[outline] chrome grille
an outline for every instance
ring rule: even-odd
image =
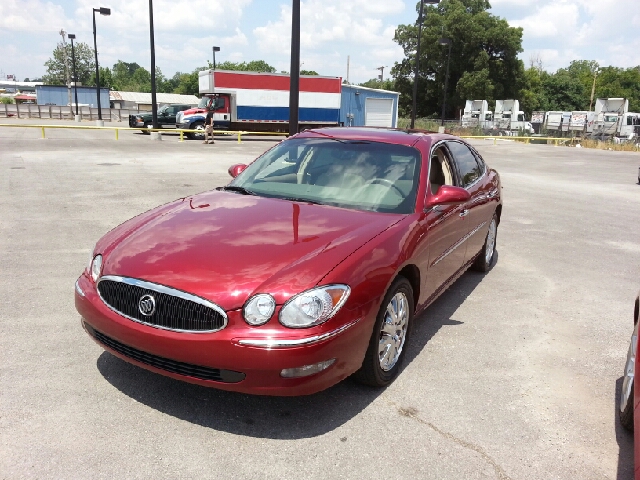
[[[102,345],[126,357],[139,362],[172,373],[192,377],[197,379],[229,383],[237,383],[245,379],[245,374],[241,372],[207,367],[180,362],[151,354],[123,344],[96,330],[91,326],[85,322],[83,322],[85,328],[88,333]]]
[[[105,304],[117,313],[131,320],[155,327],[175,331],[195,333],[213,332],[223,329],[228,321],[225,312],[218,306],[200,297],[165,286],[127,277],[111,276],[105,276],[99,279],[97,286],[98,293]],[[143,297],[148,300],[149,296],[153,297],[154,307],[148,315],[142,314],[141,301]]]

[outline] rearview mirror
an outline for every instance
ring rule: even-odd
[[[243,164],[235,164],[230,167],[229,166],[228,172],[231,177],[235,178],[243,171],[247,168],[247,165]]]
[[[450,205],[463,203],[469,201],[471,197],[468,191],[463,188],[454,186],[442,185],[435,194],[428,197],[425,208],[430,208],[439,205]]]

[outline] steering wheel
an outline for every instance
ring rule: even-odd
[[[401,198],[404,198],[405,196],[404,192],[397,187],[394,182],[390,181],[389,179],[383,178],[375,178],[368,181],[364,184],[364,186],[378,183],[386,186],[389,188],[394,188],[399,194]]]

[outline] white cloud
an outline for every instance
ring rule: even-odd
[[[229,29],[233,30],[242,16],[243,9],[249,4],[251,0],[236,0],[232,3],[221,0],[155,0],[153,5],[154,23],[155,34],[172,31],[185,33],[186,29],[193,35],[215,30],[222,33]],[[107,29],[111,31],[140,33],[149,31],[149,17],[148,2],[125,0],[109,0],[111,15],[107,17],[102,17],[96,13],[96,20],[100,23],[99,30]],[[77,0],[78,7],[75,12],[77,18],[82,20],[82,26],[87,30],[92,30],[92,12],[96,2],[92,0]]]
[[[347,3],[340,0],[309,0],[301,5],[301,47],[314,50],[322,49],[336,42],[356,42],[360,46],[391,46],[396,25],[385,24],[385,16],[403,11],[404,3],[397,0],[382,1],[378,0],[357,0]],[[287,4],[280,7],[280,18],[275,21],[268,21],[266,25],[255,28],[253,32],[257,39],[261,52],[290,46],[291,20],[291,7]]]
[[[535,13],[520,20],[516,20],[510,21],[510,25],[522,27],[526,35],[530,37],[555,37],[561,43],[565,40],[565,35],[570,34],[576,29],[579,17],[579,10],[577,5],[564,3],[554,3],[541,6]]]
[[[2,0],[0,3],[0,30],[3,29],[14,31],[27,31],[31,34],[37,35],[43,32],[59,31],[61,26],[68,25],[69,21],[66,19],[63,8],[50,2],[45,2],[38,0]]]

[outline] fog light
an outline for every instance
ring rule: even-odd
[[[281,372],[281,376],[287,378],[306,377],[320,372],[326,369],[334,363],[336,358],[310,365],[307,365],[300,367],[284,369]]]

